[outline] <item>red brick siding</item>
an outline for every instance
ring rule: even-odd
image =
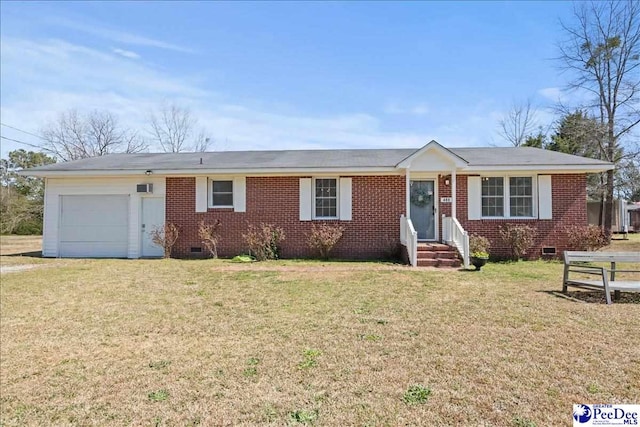
[[[467,198],[467,176],[458,176],[457,183],[457,217],[463,227],[471,234],[478,234],[487,237],[492,243],[491,254],[504,258],[510,254],[508,248],[502,244],[499,235],[499,227],[507,223],[527,224],[537,229],[537,236],[533,247],[529,252],[528,257],[533,259],[540,258],[542,247],[555,247],[559,257],[567,247],[565,228],[572,225],[587,225],[586,204],[586,174],[564,174],[560,175],[552,175],[552,220],[523,220],[511,219],[499,220],[493,219],[468,221]]]
[[[189,248],[202,246],[197,235],[197,225],[202,220],[212,222],[219,218],[222,224],[219,256],[232,256],[246,252],[246,246],[242,238],[248,224],[271,223],[284,228],[286,237],[281,246],[283,258],[312,256],[307,244],[307,236],[312,224],[320,221],[299,221],[299,177],[248,177],[246,181],[246,213],[237,213],[230,209],[210,209],[205,213],[195,213],[195,178],[180,178],[166,178],[166,220],[178,225],[182,231],[173,253],[178,257],[204,256],[205,254],[192,254]],[[381,258],[391,242],[399,240],[399,217],[404,211],[405,201],[404,176],[354,176],[352,182],[352,221],[326,221],[330,223],[341,223],[345,228],[343,236],[332,255],[343,258]]]
[[[197,235],[197,225],[202,220],[212,222],[219,218],[222,223],[219,255],[232,256],[247,251],[241,235],[247,230],[247,224],[272,223],[284,228],[286,238],[282,243],[282,257],[304,257],[312,255],[306,242],[312,223],[319,221],[299,221],[299,177],[248,177],[246,183],[247,212],[237,213],[230,209],[210,209],[205,213],[195,213],[195,178],[167,178],[166,219],[180,226],[181,234],[174,252],[177,257],[194,257],[189,248],[202,246]],[[399,217],[405,210],[405,176],[355,176],[352,185],[352,221],[326,221],[344,225],[345,232],[333,255],[344,258],[380,258],[391,242],[399,240]],[[468,220],[467,201],[467,175],[457,175],[457,216],[463,227],[471,234],[480,234],[490,239],[492,243],[491,253],[497,256],[508,256],[508,250],[500,241],[498,230],[504,223],[525,223],[537,228],[538,234],[530,254],[530,258],[539,258],[542,247],[556,247],[559,255],[566,249],[565,227],[572,225],[586,225],[586,178],[584,174],[552,175],[553,220]],[[446,174],[438,177],[438,197],[451,197],[451,185],[444,185]],[[451,215],[451,204],[439,202],[438,215]]]

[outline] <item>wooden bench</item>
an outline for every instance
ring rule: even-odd
[[[640,292],[640,270],[637,266],[631,269],[623,269],[617,268],[617,263],[633,263],[640,264],[640,252],[598,252],[564,251],[564,265],[563,292],[566,293],[569,286],[582,288],[604,290],[606,298],[607,304],[612,304],[610,292],[614,290],[614,298],[618,299],[621,291],[628,292]],[[616,280],[616,273],[638,273],[638,275],[632,279]],[[597,276],[597,280],[591,280],[580,278],[570,278],[571,273],[577,273]],[[610,263],[610,268],[588,265],[593,262],[603,262]]]

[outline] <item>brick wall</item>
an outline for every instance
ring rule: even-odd
[[[509,250],[501,243],[499,235],[499,227],[507,223],[526,224],[536,228],[538,233],[533,247],[529,252],[528,257],[533,259],[540,258],[542,247],[556,247],[558,257],[567,249],[567,238],[564,230],[567,226],[576,225],[587,225],[586,204],[586,174],[564,174],[560,175],[552,175],[552,220],[489,219],[468,221],[467,196],[467,176],[458,176],[457,183],[457,217],[464,229],[471,234],[485,235],[492,243],[491,254],[500,257],[505,257],[509,255]]]
[[[299,221],[299,177],[248,177],[246,183],[247,212],[237,213],[230,209],[210,209],[205,213],[195,213],[195,178],[167,178],[166,219],[180,226],[181,234],[174,252],[177,257],[199,257],[207,254],[191,253],[190,248],[202,246],[197,235],[197,225],[202,220],[212,222],[219,218],[222,223],[219,252],[220,256],[233,256],[247,251],[242,238],[248,223],[255,224],[262,222],[276,224],[284,229],[287,238],[282,242],[282,256],[287,258],[312,256],[305,240],[312,224],[320,221]],[[363,258],[381,258],[389,247],[399,240],[399,218],[405,208],[405,176],[357,176],[353,178],[352,199],[352,221],[326,221],[330,223],[340,223],[346,228],[343,237],[332,254],[337,257],[352,259]],[[508,249],[500,241],[498,228],[505,223],[523,223],[536,227],[538,231],[534,246],[530,252],[531,259],[540,257],[542,247],[555,247],[559,256],[567,248],[564,228],[571,225],[586,225],[586,178],[584,174],[552,175],[553,220],[542,220],[492,219],[468,221],[467,216],[467,175],[457,175],[457,217],[464,228],[471,234],[480,234],[490,239],[492,243],[491,254],[502,258],[508,255]],[[451,197],[451,186],[444,185],[445,175],[438,177],[439,197]],[[439,204],[438,215],[451,215],[451,204]]]
[[[247,251],[241,235],[247,231],[247,224],[271,223],[283,227],[286,237],[281,246],[283,258],[307,257],[312,255],[307,245],[307,236],[313,224],[321,221],[299,221],[299,177],[247,177],[246,182],[246,213],[237,213],[230,209],[210,209],[205,213],[195,213],[195,177],[166,178],[166,221],[176,223],[182,230],[174,251],[176,257],[199,257],[207,254],[191,253],[191,247],[202,247],[196,230],[200,221],[213,222],[218,218],[222,223],[219,256],[233,256]],[[365,258],[380,258],[389,247],[399,242],[399,218],[405,208],[405,178],[401,176],[354,176],[352,182],[352,221],[326,221],[330,223],[341,223],[345,228],[343,237],[334,250],[333,256],[352,259]]]

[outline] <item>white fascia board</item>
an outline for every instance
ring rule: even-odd
[[[443,155],[453,163],[456,167],[460,168],[464,167],[468,165],[468,161],[459,156],[440,144],[436,141],[432,140],[424,146],[413,153],[401,161],[395,166],[398,168],[410,168],[412,161],[423,154],[427,151],[431,150],[435,150]]]
[[[153,170],[152,176],[186,176],[205,175],[210,176],[214,175],[253,176],[278,176],[289,175],[294,176],[328,174],[344,176],[353,175],[400,175],[404,172],[394,167],[356,167],[352,168],[291,168],[269,169],[195,169]],[[146,176],[146,170],[92,170],[70,171],[59,170],[39,171],[20,171],[19,174],[24,176],[45,177],[110,177],[117,176],[126,177]]]
[[[198,175],[215,176],[228,175],[239,176],[311,176],[324,174],[345,176],[366,175],[405,175],[411,166],[397,167],[364,167],[342,168],[282,168],[276,169],[272,168],[254,169],[189,169],[153,170],[153,176],[194,176]],[[488,166],[476,165],[457,168],[459,174],[490,172],[525,171],[538,174],[547,172],[560,173],[591,173],[602,172],[613,169],[615,165],[608,163],[594,165],[516,165]],[[22,176],[46,177],[144,177],[147,169],[141,170],[77,170],[73,171],[65,170],[32,171],[26,170],[16,172]]]
[[[603,172],[609,170],[614,169],[614,164],[606,164],[594,165],[516,165],[494,166],[485,166],[475,165],[459,170],[460,174],[478,173],[487,172],[503,172],[516,171],[520,172],[524,171],[538,174],[552,172],[557,174],[566,173],[592,173]]]

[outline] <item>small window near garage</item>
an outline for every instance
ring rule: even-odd
[[[337,178],[317,178],[315,181],[315,219],[334,219],[338,217],[337,212],[338,212],[337,199],[338,201],[337,192]]]
[[[212,183],[212,207],[233,207],[233,180],[213,180]]]

